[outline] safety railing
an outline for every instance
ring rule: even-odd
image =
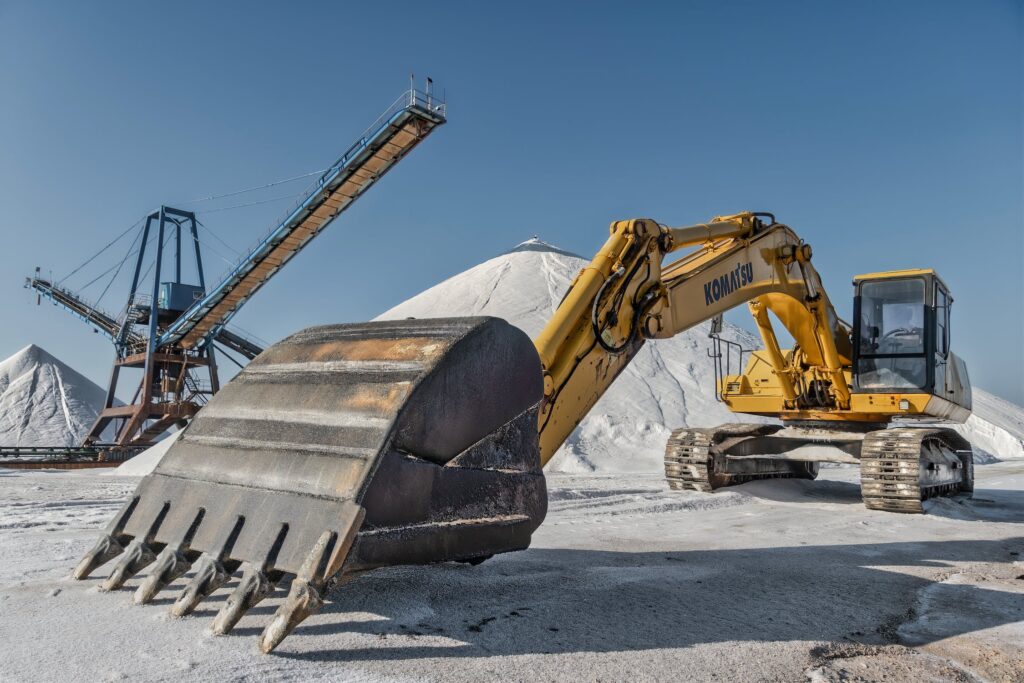
[[[738,356],[736,363],[736,371],[740,372],[743,368],[744,356],[752,352],[752,349],[744,349],[740,343],[721,338],[721,334],[724,324],[721,316],[717,316],[712,322],[709,337],[713,347],[707,350],[707,354],[712,361],[714,373],[715,397],[718,402],[723,402],[725,393],[729,393],[725,383],[726,378],[733,375],[733,357]]]
[[[208,290],[206,297],[196,303],[164,331],[159,340],[161,346],[179,341],[190,334],[247,275],[315,210],[347,169],[368,151],[372,152],[382,141],[389,127],[404,125],[404,115],[417,116],[439,125],[446,120],[446,102],[432,93],[411,89],[394,101],[360,136],[354,144],[321,175],[303,191],[301,198],[287,212],[256,240],[243,257],[233,266],[216,286]],[[231,318],[238,305],[231,310],[221,314],[218,319],[211,321],[210,331],[203,331],[203,337],[213,333]],[[267,273],[259,283],[265,282],[273,273]],[[256,285],[247,296],[260,286]]]
[[[44,296],[89,324],[101,329],[107,336],[112,336],[116,330],[117,322],[110,314],[73,292],[63,288],[49,281],[36,277],[26,278],[26,288],[34,289],[39,295]]]
[[[446,119],[446,102],[438,97],[432,92],[426,92],[413,88],[400,95],[373,123],[368,126],[346,152],[342,155],[315,180],[303,188],[297,200],[281,213],[275,221],[256,239],[249,246],[244,253],[251,255],[318,190],[339,170],[351,162],[360,151],[400,112],[410,108],[418,108],[442,119]],[[249,255],[240,259],[227,272],[234,272],[248,260]]]

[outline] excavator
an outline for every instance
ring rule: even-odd
[[[302,621],[319,610],[327,593],[362,572],[383,566],[453,561],[477,564],[498,553],[524,549],[547,513],[547,495],[543,467],[648,340],[666,339],[747,302],[764,342],[740,375],[719,376],[717,392],[731,410],[775,418],[779,421],[673,431],[665,455],[669,486],[707,491],[755,479],[815,476],[820,461],[859,462],[866,506],[893,512],[921,512],[926,497],[970,493],[974,482],[970,445],[956,432],[935,423],[964,421],[970,414],[970,387],[964,363],[949,350],[949,291],[932,270],[897,271],[856,277],[853,326],[839,319],[811,262],[812,248],[771,214],[746,212],[676,229],[645,218],[614,222],[607,242],[576,278],[536,341],[499,317],[420,319],[321,326],[301,330],[266,349],[204,406],[73,571],[78,580],[117,558],[101,590],[115,590],[148,567],[135,589],[133,602],[143,604],[190,571],[170,610],[176,617],[188,614],[233,576],[239,577],[213,621],[214,634],[227,634],[251,607],[288,582],[288,592],[258,640],[261,652],[270,652]],[[781,349],[769,313],[778,319],[794,340],[792,349]],[[667,255],[690,249],[666,265]]]

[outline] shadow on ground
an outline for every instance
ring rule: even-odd
[[[804,505],[815,502],[820,503],[863,506],[859,483],[824,479],[814,481],[791,479],[759,481],[719,490],[709,495],[716,495],[720,491],[733,491],[763,500]],[[977,488],[971,497],[960,495],[949,497],[938,497],[924,501],[927,515],[970,521],[1024,523],[1024,491],[1014,490]]]
[[[276,653],[279,657],[318,661],[351,662],[573,653],[610,653],[685,648],[701,644],[811,642],[896,643],[900,625],[915,622],[923,590],[941,583],[941,605],[928,604],[929,614],[960,614],[951,606],[1002,605],[1001,610],[975,610],[963,618],[944,619],[943,631],[919,630],[926,642],[1024,620],[1024,592],[1007,588],[1006,581],[960,582],[943,580],[973,562],[1024,577],[1024,566],[1012,567],[1014,561],[1024,561],[1024,538],[847,544],[837,537],[831,544],[741,549],[688,550],[682,523],[710,524],[705,516],[677,516],[663,539],[647,538],[647,543],[671,550],[638,552],[541,547],[499,556],[477,567],[456,564],[386,568],[363,574],[334,593],[320,614],[301,625]],[[843,519],[871,524],[884,535],[914,519],[941,534],[946,528],[961,538],[974,522],[1024,522],[1024,491],[979,488],[972,500],[932,500],[928,518],[865,511]],[[729,489],[747,496],[806,505],[806,516],[794,516],[794,524],[815,524],[815,505],[861,505],[858,485],[849,482],[824,480],[754,483]],[[233,634],[254,637],[264,627],[277,600],[269,600],[250,611],[257,619],[241,623]],[[563,505],[622,495],[623,491],[561,491],[555,486],[551,499]],[[223,590],[205,603],[197,615],[209,619],[224,600]],[[628,495],[653,494],[657,502],[668,497],[642,486]],[[749,505],[747,514],[756,515],[762,507]],[[171,598],[162,595],[157,604],[167,606]],[[968,522],[951,527],[950,519]]]
[[[913,618],[918,591],[936,582],[913,574],[966,562],[1009,563],[1024,556],[1024,537],[1000,541],[964,541],[789,547],[785,548],[637,553],[564,549],[535,549],[497,557],[477,568],[458,565],[383,569],[363,575],[336,593],[319,618],[299,628],[295,635],[316,636],[349,632],[376,636],[378,645],[362,648],[291,653],[286,641],[278,655],[302,659],[346,661],[644,650],[733,641],[852,641],[870,643],[895,642],[898,625]],[[1007,623],[1006,613],[1024,614],[1024,593],[996,591],[1008,610],[971,622],[971,631]],[[944,584],[956,602],[972,603],[996,590],[969,585]],[[416,641],[441,635],[448,639],[421,645]],[[384,619],[357,620],[365,612]]]

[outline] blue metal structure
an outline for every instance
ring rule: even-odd
[[[26,279],[26,288],[34,289],[41,298],[46,297],[55,305],[68,311],[113,341],[119,338],[126,315],[138,316],[140,307],[148,311],[148,297],[136,298],[136,308],[131,313],[126,309],[120,317],[116,317],[84,299],[74,292],[40,276],[38,272],[35,276]],[[262,352],[262,346],[227,327],[222,327],[214,337],[215,341],[222,346],[250,360]],[[145,338],[127,329],[122,344],[125,348],[144,349],[146,344]],[[164,309],[169,307],[161,305]]]
[[[112,339],[116,353],[104,405],[86,440],[86,447],[99,444],[110,423],[117,423],[115,442],[123,453],[128,446],[143,447],[175,424],[181,424],[194,413],[219,386],[213,346],[187,352],[171,349],[160,349],[156,342],[159,331],[181,313],[160,304],[160,292],[174,288],[202,292],[206,283],[195,215],[191,212],[164,206],[146,217],[133,273],[128,302],[120,318],[115,318],[68,290],[38,276],[29,279],[27,285],[94,326]],[[114,406],[120,371],[125,367],[143,369],[142,379],[131,405]],[[189,229],[199,285],[182,284],[183,228]],[[155,237],[155,255],[151,297],[139,293],[151,235]],[[173,260],[174,282],[161,282],[165,258],[164,247],[172,237],[175,241]],[[198,375],[204,372],[209,376],[205,385]]]
[[[446,105],[429,91],[424,91],[410,89],[395,101],[328,170],[318,178],[300,200],[217,285],[207,291],[195,214],[164,205],[146,217],[133,273],[127,305],[118,319],[85,302],[80,296],[36,275],[26,284],[101,330],[113,340],[117,352],[104,407],[85,444],[95,444],[111,422],[118,423],[116,442],[120,447],[150,443],[175,424],[184,424],[219,387],[213,340],[251,359],[263,349],[224,326],[242,305],[309,242],[441,123],[446,122]],[[114,397],[122,367],[140,368],[144,373],[131,405],[114,406]],[[187,230],[193,243],[198,284],[182,283],[183,230]],[[155,239],[155,258],[149,295],[142,292],[147,248],[152,234]],[[173,281],[163,281],[164,248],[174,238]],[[208,371],[209,386],[202,386],[195,374]]]

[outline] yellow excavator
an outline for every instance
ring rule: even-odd
[[[645,218],[612,223],[609,240],[576,279],[536,341],[499,318],[416,319],[316,327],[297,332],[264,351],[205,406],[113,520],[73,573],[78,580],[117,557],[103,590],[115,590],[148,566],[133,601],[147,604],[162,589],[191,571],[170,611],[185,616],[236,573],[241,576],[213,622],[214,633],[227,633],[251,607],[290,579],[290,590],[259,639],[260,650],[268,653],[305,618],[319,610],[325,593],[361,571],[388,565],[458,561],[476,564],[497,553],[525,549],[547,512],[544,466],[647,340],[671,337],[746,301],[765,342],[740,375],[721,374],[716,391],[731,410],[781,419],[781,424],[741,424],[675,431],[666,446],[666,473],[671,487],[705,491],[763,477],[814,477],[819,461],[860,462],[863,498],[870,508],[919,513],[926,497],[972,491],[971,446],[951,428],[908,425],[911,420],[963,422],[970,413],[970,389],[965,366],[949,349],[949,292],[930,269],[858,276],[852,328],[838,318],[811,263],[812,248],[768,213],[743,213],[684,228],[668,228]],[[791,350],[780,349],[768,312],[778,319],[796,342]],[[666,255],[689,248],[690,252],[666,265]]]

